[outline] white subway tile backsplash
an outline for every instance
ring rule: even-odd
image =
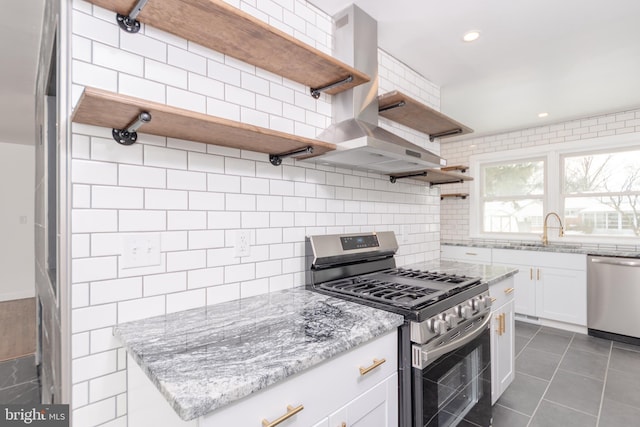
[[[183,151],[153,146],[144,146],[144,164],[147,166],[154,166],[159,168],[176,169],[187,169],[187,153]]]
[[[232,175],[251,176],[251,177],[255,176],[255,162],[249,160],[230,158],[225,158],[225,173]]]
[[[212,173],[224,173],[224,157],[215,155],[189,152],[188,155],[188,169],[194,171],[198,171]]]
[[[93,403],[78,409],[73,410],[73,423],[74,427],[86,427],[100,425],[113,418],[115,414],[115,396],[107,399]]]
[[[118,323],[122,323],[146,318],[163,314],[165,313],[165,295],[156,296],[121,302],[117,303],[118,305],[117,311],[118,315]]]
[[[117,165],[109,163],[104,163],[92,161],[78,160],[73,159],[72,162],[72,167],[71,178],[74,183],[113,185],[117,183],[118,176],[117,171]]]
[[[118,175],[118,184],[123,186],[132,187],[166,188],[167,184],[167,175],[166,170],[158,168],[139,166],[120,165],[117,167]],[[116,165],[112,165],[116,171]]]
[[[131,278],[92,282],[90,288],[91,295],[90,299],[91,305],[103,304],[142,297],[142,277],[135,277]]]
[[[167,170],[167,188],[179,190],[190,190],[207,191],[207,175],[201,172],[197,172],[174,170]]]
[[[245,264],[229,265],[224,267],[224,271],[225,283],[229,283],[246,281],[251,280],[255,278],[255,264],[249,263],[250,264]]]
[[[238,194],[225,194],[225,207],[227,211],[256,211],[256,195]]]
[[[121,347],[121,343],[113,334],[113,327],[106,327],[108,328],[96,329],[89,332],[91,341],[91,346],[90,346],[92,354],[103,352]]]
[[[118,87],[118,73],[112,70],[76,60],[72,61],[72,67],[73,83],[85,86],[89,86],[114,92],[116,92]]]
[[[216,267],[214,268],[207,268],[188,271],[188,289],[202,288],[220,285],[224,283],[224,267]]]
[[[126,371],[121,371],[90,380],[89,383],[89,399],[91,403],[96,402],[106,398],[112,396],[125,392],[127,389],[127,384]]]
[[[198,152],[202,153],[206,153],[206,149],[207,145],[200,142],[185,140],[184,139],[172,138],[168,137],[170,138],[166,138],[166,144],[167,148],[172,148],[181,150]]]
[[[176,211],[169,211],[167,214],[167,230],[194,230],[205,229],[207,225],[207,216],[206,212]]]
[[[256,228],[269,227],[270,221],[269,212],[242,212],[241,217],[241,226],[244,228]]]
[[[152,209],[159,210],[164,209],[169,210],[184,209],[188,209],[188,197],[189,193],[185,191],[150,189],[144,189],[144,205],[145,209]]]
[[[134,209],[139,209],[143,208],[144,197],[143,196],[143,190],[137,188],[119,187],[93,186],[91,194],[91,208]]]
[[[206,289],[198,289],[189,291],[169,294],[166,296],[167,300],[167,314],[199,307],[206,305]]]
[[[241,72],[237,68],[231,67],[220,62],[213,60],[208,60],[207,63],[208,68],[207,72],[207,76],[211,78],[234,86],[239,87],[241,83]]]
[[[240,298],[240,283],[234,283],[207,288],[207,305],[215,304],[233,300],[236,300]]]
[[[118,225],[117,211],[110,210],[88,209],[77,209],[72,211],[72,229],[74,233],[97,232],[104,232],[117,231]]]
[[[100,43],[94,42],[92,47],[93,59],[93,63],[100,66],[133,75],[142,77],[144,68],[144,59],[137,55],[126,52],[117,48]]]
[[[213,98],[216,98],[220,100],[224,99],[224,92],[225,86],[222,82],[200,75],[192,73],[189,73],[188,78],[188,87],[189,91],[193,92]]]
[[[115,325],[116,323],[116,304],[107,304],[105,305],[94,306],[74,309],[72,311],[72,333],[83,332]]]
[[[167,59],[167,45],[163,42],[142,34],[137,34],[133,37],[128,37],[125,33],[123,37],[120,38],[120,48],[146,58],[149,58],[161,62],[166,63]]]
[[[81,382],[72,386],[72,402],[73,408],[78,408],[88,404],[89,400],[88,399],[89,395],[88,388],[88,382]]]
[[[220,230],[201,230],[197,231],[190,231],[188,236],[189,240],[189,250],[198,249],[207,249],[223,247],[225,243],[224,231]]]
[[[275,180],[271,179],[270,182],[270,193],[273,195],[294,196],[294,182]]]
[[[234,104],[226,101],[210,97],[207,97],[206,102],[206,113],[209,115],[235,121],[240,121],[240,106]]]
[[[167,104],[180,108],[201,113],[207,113],[207,98],[203,95],[190,92],[189,91],[172,87],[167,87],[166,94],[167,92]]]
[[[207,61],[205,57],[173,46],[168,46],[168,64],[180,68],[185,69],[204,76],[207,72]]]
[[[172,252],[167,254],[167,272],[198,269],[203,268],[207,266],[207,252],[204,250],[194,250],[192,251]]]
[[[142,165],[142,145],[137,144],[126,146],[116,143],[112,138],[108,139],[92,137],[91,140],[91,156],[92,160],[98,160],[108,162],[126,163]]]
[[[240,228],[241,218],[240,212],[208,212],[208,229],[221,229]]]
[[[144,25],[144,33],[151,38],[156,39],[170,45],[186,50],[188,45],[187,40],[151,26]]]
[[[166,220],[167,220],[165,211],[135,210],[122,210],[118,212],[118,220],[119,224],[118,231],[125,232],[150,231],[159,231],[166,230]]]
[[[143,293],[144,297],[166,294],[183,291],[187,289],[187,272],[180,272],[168,273],[162,274],[148,275],[143,278]]]
[[[125,74],[119,74],[119,80],[118,93],[119,93],[147,100],[161,103],[165,103],[166,97],[165,85],[138,77]]]
[[[98,42],[113,46],[117,46],[119,42],[120,28],[114,23],[106,22],[76,10],[72,11],[72,29],[73,33]]]

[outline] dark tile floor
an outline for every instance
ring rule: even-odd
[[[0,404],[19,404],[40,403],[39,387],[34,355],[32,355],[6,361],[0,363]]]
[[[515,336],[516,372],[514,381],[493,407],[493,427],[615,427],[640,425],[640,347],[516,321]]]

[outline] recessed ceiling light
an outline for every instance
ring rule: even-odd
[[[540,118],[544,118],[548,116],[550,114],[546,112],[542,112],[538,114],[539,119]]]
[[[481,34],[477,31],[470,31],[466,33],[465,33],[463,37],[463,40],[466,42],[472,42],[478,39],[480,35]]]

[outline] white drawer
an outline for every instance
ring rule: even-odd
[[[295,408],[301,405],[305,408],[278,426],[281,427],[308,427],[314,425],[349,401],[377,384],[397,371],[397,332],[395,331],[327,361],[313,368],[295,375],[280,383],[267,388],[253,395],[221,408],[201,418],[199,427],[224,427],[228,426],[261,427],[263,418],[269,421],[276,420],[287,412],[287,405]],[[386,361],[366,374],[361,375],[359,367],[369,367],[374,363],[374,359]]]
[[[474,263],[491,264],[492,258],[492,249],[490,248],[475,247],[469,246],[461,246],[441,245],[441,258],[444,259]]]
[[[492,303],[492,308],[497,309],[510,300],[514,299],[515,293],[514,279],[513,276],[506,279],[496,283],[492,284],[489,288],[490,297],[496,299]]]

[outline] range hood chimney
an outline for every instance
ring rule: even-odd
[[[377,22],[357,6],[352,5],[334,16],[335,28],[335,38],[334,57],[371,76],[371,81],[340,93],[332,95],[333,125],[320,134],[316,139],[337,144],[337,150],[312,158],[313,161],[345,167],[382,173],[394,173],[409,172],[446,166],[446,161],[433,153],[406,140],[378,126],[378,55]]]

